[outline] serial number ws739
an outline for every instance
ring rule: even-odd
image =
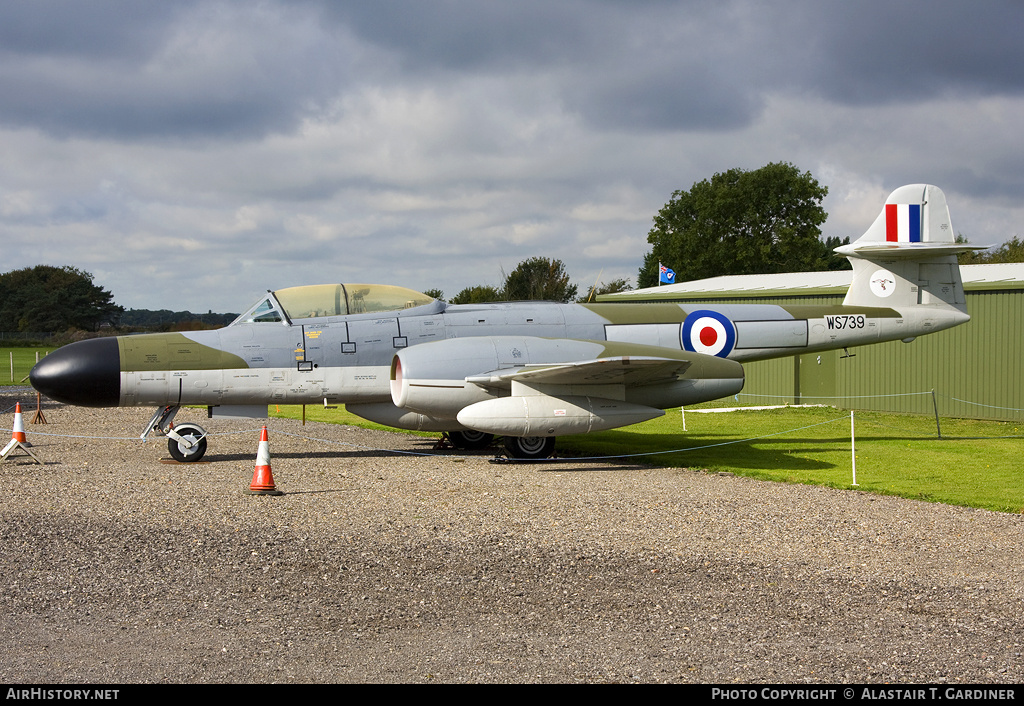
[[[825,318],[828,330],[845,330],[862,329],[866,327],[867,323],[867,318],[863,315],[826,315]]]

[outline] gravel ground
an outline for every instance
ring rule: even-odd
[[[195,420],[211,429],[210,450],[201,464],[174,464],[163,441],[135,439],[152,410],[95,410],[48,405],[46,426],[30,424],[34,401],[23,406],[27,435],[44,466],[19,453],[0,465],[3,557],[0,573],[0,681],[10,683],[287,682],[1022,682],[1024,525],[1020,516],[805,486],[784,485],[678,468],[650,468],[617,462],[532,466],[489,463],[494,454],[433,451],[430,438],[270,419],[270,455],[279,497],[249,496],[261,422],[206,420],[195,410],[183,410],[177,421]],[[12,396],[0,396],[0,427],[13,426]]]

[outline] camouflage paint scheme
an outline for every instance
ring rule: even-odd
[[[954,244],[944,196],[935,186],[911,185],[895,190],[872,227],[855,243],[840,249],[854,264],[854,281],[842,306],[721,305],[696,307],[667,301],[577,304],[539,302],[451,305],[404,288],[384,285],[314,285],[270,292],[234,322],[221,330],[131,336],[85,341],[61,348],[40,362],[32,372],[32,385],[53,399],[89,406],[157,406],[176,411],[179,405],[206,405],[219,412],[236,405],[343,403],[355,414],[399,428],[545,438],[631,424],[662,414],[661,410],[736,394],[743,387],[743,362],[894,340],[905,340],[968,322],[955,252],[971,247]],[[187,452],[199,438],[205,446],[205,431],[198,429],[181,447]],[[161,427],[156,415],[144,434]]]

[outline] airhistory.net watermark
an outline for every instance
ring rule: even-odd
[[[66,689],[44,688],[15,688],[11,687],[6,690],[5,698],[9,700],[66,700],[71,701],[94,700],[117,700],[120,689]]]

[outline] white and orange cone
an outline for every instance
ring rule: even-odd
[[[283,492],[277,490],[273,478],[270,463],[269,445],[267,427],[263,426],[261,434],[253,477],[248,494],[267,495],[283,495]]]
[[[16,406],[14,422],[12,435],[12,439],[17,441],[26,446],[32,446],[27,441],[27,439],[24,427],[22,414],[20,406],[20,402],[16,402]]]
[[[39,464],[44,463],[30,450],[31,444],[27,442],[19,401],[16,405],[15,417],[11,441],[0,452],[0,460],[6,460],[16,449],[21,449]]]

